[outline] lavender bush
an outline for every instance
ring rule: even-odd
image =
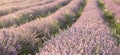
[[[36,52],[38,47],[37,47],[36,43],[39,42],[39,39],[36,39],[34,34],[36,33],[34,33],[29,31],[28,32],[26,28],[26,31],[22,29],[21,30],[17,30],[10,28],[12,29],[2,29],[0,32],[0,43],[2,43],[2,45],[4,48],[7,47],[7,50],[5,51],[8,51],[4,53],[10,54],[8,53],[6,53],[12,51],[13,50],[8,50],[8,48],[12,48],[12,49],[16,50],[17,54],[23,54],[23,52],[26,54],[30,53],[31,54],[35,54],[35,52]]]
[[[0,44],[0,55],[17,55],[17,53],[15,49],[9,46],[8,48],[8,46],[4,47],[3,48],[2,44]]]

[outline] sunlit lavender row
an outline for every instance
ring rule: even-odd
[[[104,2],[102,3],[105,3],[105,8],[108,9],[109,12],[113,13],[114,16],[117,22],[120,23],[120,6],[112,0],[100,0]]]
[[[0,0],[0,6],[3,5],[14,3],[21,2],[25,1],[23,0]]]
[[[0,32],[0,43],[2,44],[1,48],[2,46],[3,51],[6,51],[1,53],[5,54],[9,54],[16,55],[16,51],[18,55],[20,53],[18,52],[24,51],[28,51],[32,52],[29,54],[36,54],[34,53],[36,49],[37,47],[38,49],[38,46],[34,44],[39,43],[41,44],[39,45],[42,45],[41,40],[42,39],[45,37],[46,37],[46,35],[51,33],[54,29],[55,27],[55,29],[59,29],[61,27],[65,24],[66,24],[67,21],[71,21],[75,18],[73,18],[81,6],[83,2],[82,0],[72,0],[69,4],[62,8],[61,8],[54,13],[49,16],[45,18],[43,18],[29,22],[25,24],[20,26],[20,27],[8,29],[2,29]],[[68,16],[71,18],[66,18],[66,16]],[[27,50],[25,49],[28,48]],[[36,38],[37,37],[39,38]]]
[[[28,2],[34,2],[41,1],[45,1],[43,0],[0,0],[0,6],[9,5],[9,6],[13,4],[21,3]]]
[[[11,6],[10,5],[4,6],[0,6],[0,16],[2,16],[6,15],[10,13],[12,13],[16,11],[24,9],[35,6],[38,6],[50,3],[54,1],[55,0],[43,0],[45,1],[40,1],[32,2],[34,1],[28,2],[27,1],[23,3],[26,3],[24,4],[20,3],[14,4]],[[15,5],[16,5],[16,6],[15,7]],[[19,5],[19,6],[18,7],[18,5]]]
[[[0,27],[6,27],[14,25],[16,25],[27,22],[28,21],[35,19],[37,15],[38,16],[45,15],[49,13],[50,12],[52,12],[58,9],[57,5],[58,6],[63,6],[71,1],[69,0],[58,0],[52,3],[49,3],[45,5],[41,6],[37,6],[31,7],[27,9],[21,10],[14,13],[9,14],[5,16],[1,16],[0,19]]]
[[[4,8],[5,7],[18,5],[23,5],[27,3],[31,3],[38,2],[42,2],[42,0],[28,0],[30,1],[26,0],[12,0],[14,1],[10,0],[11,1],[7,0],[2,1],[4,0],[0,0],[1,3],[5,3],[7,4],[0,5],[0,9],[2,6]],[[5,2],[6,1],[8,2]]]
[[[114,37],[113,39],[109,28],[106,24],[104,20],[104,17],[102,13],[99,8],[98,4],[98,0],[88,0],[87,5],[85,7],[81,16],[77,21],[77,22],[72,25],[72,27],[71,27],[67,30],[63,32],[58,36],[57,36],[53,39],[49,41],[46,43],[44,48],[40,49],[40,52],[36,54],[39,55],[119,55],[120,53],[118,52],[120,52],[117,47],[116,48]]]

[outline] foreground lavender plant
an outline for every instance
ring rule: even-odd
[[[59,0],[57,1],[56,1],[52,3],[47,4],[42,6],[37,6],[33,7],[23,10],[10,14],[9,14],[5,16],[0,17],[0,27],[6,27],[14,25],[20,25],[21,23],[25,23],[26,22],[34,19],[38,16],[40,15],[40,16],[50,13],[48,12],[52,12],[58,9],[57,5],[58,6],[63,6],[67,4],[68,3],[70,3],[68,2],[72,0]]]
[[[17,55],[17,53],[15,49],[9,46],[8,48],[8,46],[4,47],[3,48],[2,44],[0,44],[0,55]]]
[[[99,9],[97,3],[98,5],[97,0],[88,0],[86,7],[85,7],[81,16],[77,21],[77,22],[72,25],[72,27],[67,30],[59,35],[60,36],[57,36],[53,39],[47,42],[45,47],[41,50],[40,51],[40,52],[36,54],[38,55],[119,55],[120,53],[118,52],[120,52],[117,48],[115,44],[115,40],[113,40],[113,38],[111,36],[110,30],[104,21],[103,15]]]
[[[117,4],[112,0],[100,0],[104,2],[102,3],[105,3],[105,8],[108,9],[109,12],[113,13],[114,16],[117,22],[120,23],[120,6]]]
[[[4,47],[8,46],[12,46],[13,47],[18,51],[17,53],[19,53],[19,51],[22,51],[24,54],[24,50],[25,52],[27,47],[28,49],[27,48],[28,53],[30,51],[32,55],[32,51],[33,51],[33,55],[35,51],[38,46],[34,44],[38,43],[36,42],[41,42],[41,39],[43,40],[44,36],[45,38],[47,34],[51,34],[51,32],[55,29],[51,29],[53,28],[58,29],[63,26],[63,25],[67,23],[67,21],[71,21],[72,19],[72,22],[74,18],[71,18],[75,16],[74,14],[78,11],[79,11],[79,9],[83,1],[81,0],[72,0],[69,4],[55,12],[55,13],[45,18],[35,20],[20,26],[21,27],[10,29],[2,29],[0,32],[0,43],[4,43],[1,45],[4,45]],[[72,17],[70,18],[66,18],[66,15]],[[36,38],[36,36],[40,38],[40,39]],[[42,43],[39,44],[42,45]]]
[[[24,33],[25,30],[21,29],[22,30],[16,30],[13,28],[14,29],[10,28],[12,29],[4,29],[0,31],[0,43],[2,43],[2,45],[6,50],[5,49],[6,52],[4,53],[9,54],[8,52],[14,52],[11,50],[13,49],[14,51],[15,49],[17,54],[22,54],[24,51],[24,53],[28,53],[29,51],[30,54],[34,54],[37,50],[38,47],[37,47],[36,43],[39,42],[39,39],[36,39],[34,34],[36,34],[32,32],[27,29],[26,28],[26,33],[25,31]],[[12,49],[10,49],[11,47]]]

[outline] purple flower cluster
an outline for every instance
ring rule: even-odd
[[[112,13],[113,13],[114,16],[117,22],[120,23],[120,6],[112,0],[103,0],[103,1],[105,4],[105,8],[107,9]]]
[[[35,38],[33,37],[35,37],[34,33],[32,33],[29,31],[23,32],[26,30],[17,30],[10,28],[12,29],[4,29],[0,30],[0,43],[2,43],[2,47],[6,49],[4,50],[5,52],[3,53],[9,54],[9,52],[14,52],[18,53],[22,51],[23,50],[25,49],[23,48],[29,48],[31,50],[32,49],[33,51],[36,47],[37,49],[37,46],[35,46],[36,42],[40,41],[39,40]],[[11,48],[12,48],[12,49],[11,50]],[[16,51],[13,51],[14,50]]]
[[[3,48],[2,44],[0,44],[0,55],[17,55],[16,50],[13,48],[9,46],[8,48],[8,46],[4,47]]]
[[[63,32],[58,36],[57,36],[53,39],[48,41],[45,46],[45,47],[41,49],[39,53],[36,54],[39,55],[118,55],[120,54],[118,48],[115,44],[115,40],[113,39],[109,28],[106,24],[104,20],[103,14],[102,13],[99,8],[98,4],[98,0],[88,0],[86,7],[83,10],[83,12],[81,16],[76,22],[76,23],[73,24],[72,27],[71,27],[67,30]]]

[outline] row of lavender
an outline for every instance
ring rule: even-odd
[[[0,0],[0,6],[3,5],[14,3],[24,2],[22,1],[24,0]]]
[[[2,1],[4,0],[1,1],[1,0],[0,1],[0,3],[5,3],[7,4],[0,5],[0,7],[4,7],[3,8],[7,6],[20,5],[28,3],[36,2],[40,2],[42,0],[28,0],[30,1],[24,0],[12,0],[14,1],[10,0],[11,1],[7,0]]]
[[[39,55],[119,55],[120,49],[119,51],[116,45],[115,46],[115,41],[112,37],[109,27],[108,28],[105,22],[104,23],[104,18],[102,13],[98,7],[99,7],[98,5],[98,1],[96,0],[88,0],[86,7],[85,7],[81,16],[77,21],[77,22],[72,25],[72,27],[62,33],[58,36],[57,36],[53,39],[47,42],[44,48],[38,53],[36,54]]]
[[[0,0],[0,6],[7,5],[15,4],[20,3],[22,3],[28,1],[28,0]],[[45,1],[43,0],[29,0],[31,3],[31,1],[35,2],[33,1]]]
[[[41,40],[43,40],[43,38],[48,37],[46,35],[51,34],[53,30],[54,31],[54,29],[58,29],[61,28],[62,26],[65,25],[68,21],[73,21],[75,16],[75,13],[77,13],[77,11],[79,11],[80,6],[82,5],[83,2],[83,0],[73,0],[69,4],[62,8],[61,8],[58,10],[56,12],[45,18],[41,18],[41,19],[39,19],[32,21],[20,26],[20,27],[14,28],[13,29],[11,28],[11,29],[3,29],[0,31],[0,42],[2,46],[1,47],[3,47],[3,49],[7,49],[7,51],[4,50],[4,51],[2,51],[4,54],[13,54],[13,55],[16,55],[17,53],[19,53],[20,50],[24,50],[23,53],[24,51],[28,51],[28,50],[31,51],[31,54],[34,54],[33,52],[35,52],[36,48],[39,47],[36,45],[36,43],[40,43],[40,45],[42,45]],[[65,18],[69,16],[69,18]],[[29,48],[27,50],[24,49]],[[7,53],[4,53],[4,51]],[[62,0],[60,0],[61,2]],[[66,0],[67,2],[68,0]],[[38,38],[36,38],[37,36]],[[64,1],[65,2],[65,0]],[[16,53],[16,52],[18,52]],[[27,45],[26,44],[27,44]]]
[[[52,12],[58,9],[58,6],[63,6],[70,2],[70,0],[60,0],[47,4],[41,6],[37,6],[31,7],[27,9],[21,10],[14,13],[9,14],[5,16],[1,16],[0,19],[0,27],[8,27],[14,25],[19,25],[23,23],[27,23],[25,22],[30,21],[34,19],[38,16],[40,16],[48,14],[50,12]],[[53,0],[51,0],[51,1],[52,1]]]
[[[13,4],[9,5],[10,4],[6,5],[0,6],[0,16],[2,16],[12,13],[16,11],[25,9],[31,7],[35,6],[39,6],[53,2],[55,0],[48,0],[40,1],[36,1],[30,0],[32,1],[26,1],[22,3]]]
[[[104,5],[105,3],[105,8],[107,9],[112,13],[113,13],[114,16],[117,22],[120,23],[120,6],[112,0],[100,0],[103,1]]]

